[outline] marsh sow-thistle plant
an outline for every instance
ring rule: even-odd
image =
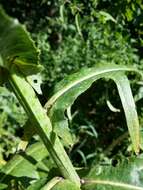
[[[141,157],[132,159],[128,165],[123,164],[118,168],[102,168],[100,175],[97,175],[97,167],[95,166],[84,179],[78,175],[63,147],[62,143],[60,142],[59,137],[68,145],[72,144],[72,139],[70,135],[70,131],[68,127],[68,122],[64,114],[65,110],[72,105],[76,98],[82,93],[90,87],[92,83],[101,78],[111,79],[116,83],[119,94],[124,110],[130,136],[132,143],[133,150],[137,155],[139,152],[139,124],[135,105],[126,72],[134,71],[139,72],[135,69],[130,67],[108,64],[96,66],[88,69],[81,69],[79,72],[69,76],[56,85],[54,94],[47,102],[44,108],[41,105],[34,91],[33,86],[29,79],[31,75],[36,74],[40,71],[42,67],[39,63],[39,53],[29,35],[24,27],[18,23],[18,21],[7,16],[1,7],[0,12],[0,81],[2,85],[6,80],[11,87],[17,98],[25,110],[29,118],[27,130],[33,130],[40,136],[42,143],[36,143],[27,148],[26,153],[20,153],[15,156],[1,168],[0,175],[0,189],[25,189],[29,190],[38,189],[49,190],[51,189],[56,190],[69,189],[73,190],[84,189],[103,189],[105,185],[107,189],[135,189],[142,189],[143,183],[141,180],[138,184],[133,180],[134,175],[129,175],[129,171],[134,172],[133,170],[138,170],[143,162]],[[60,173],[51,179],[49,178],[50,168],[45,171],[44,178],[40,173],[39,166],[36,167],[29,158],[32,158],[38,165],[47,155],[53,160],[51,164],[58,169]],[[119,175],[125,173],[127,179],[118,179]]]
[[[79,178],[75,171],[58,138],[56,134],[52,129],[51,123],[49,118],[46,114],[40,103],[37,98],[34,91],[29,83],[27,78],[28,76],[39,72],[41,67],[38,62],[38,52],[34,45],[32,41],[23,27],[17,23],[17,20],[10,19],[1,9],[0,16],[1,20],[0,24],[1,34],[1,46],[0,50],[1,54],[1,62],[0,64],[2,68],[1,71],[1,76],[3,75],[4,80],[7,80],[11,86],[15,94],[24,108],[26,112],[31,119],[31,123],[35,126],[37,132],[41,138],[48,150],[51,156],[60,169],[60,170],[64,177],[76,182],[79,186]],[[6,74],[4,76],[3,70]]]

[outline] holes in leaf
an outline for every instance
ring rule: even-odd
[[[118,160],[117,159],[113,159],[112,162],[112,166],[116,167],[118,163]]]
[[[39,80],[35,79],[32,81],[37,84],[39,82],[37,81]]]

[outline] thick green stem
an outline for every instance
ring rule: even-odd
[[[34,126],[35,126],[36,130],[46,147],[50,154],[52,158],[53,159],[64,177],[74,182],[79,186],[80,186],[80,180],[72,164],[63,147],[58,137],[52,130],[51,122],[46,113],[35,94],[34,90],[33,89],[25,79],[25,78],[17,74],[15,74],[15,70],[13,74],[12,72],[9,77],[9,83],[10,83],[13,90],[20,102],[24,108]]]

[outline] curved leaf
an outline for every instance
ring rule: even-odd
[[[26,75],[33,74],[39,72],[40,69],[41,71],[41,67],[39,64],[38,60],[39,52],[36,48],[28,33],[23,26],[19,23],[17,19],[10,18],[9,16],[5,14],[4,10],[0,7],[0,66],[5,68],[9,71],[10,71],[12,66],[15,65],[20,69],[18,70]]]
[[[103,189],[110,190],[143,190],[143,175],[142,177],[143,169],[143,155],[139,155],[141,156],[137,158],[133,158],[127,161],[126,159],[122,164],[121,164],[115,167],[111,166],[93,166],[91,170],[84,181],[85,183],[85,185],[83,185],[83,189],[86,190],[105,190]]]
[[[46,104],[45,106],[48,110],[48,114],[51,119],[52,123],[57,134],[67,142],[65,138],[65,132],[69,134],[68,123],[67,119],[64,114],[64,113],[67,108],[72,105],[76,98],[82,93],[90,87],[92,83],[101,78],[105,78],[114,80],[117,85],[123,106],[131,138],[135,152],[139,152],[139,126],[138,119],[130,87],[128,80],[126,77],[125,72],[128,71],[134,71],[138,72],[135,68],[131,67],[107,64],[108,65],[102,65],[97,67],[89,68],[84,69],[79,72],[67,77],[58,84],[55,89],[55,93],[49,100]],[[118,81],[119,76],[120,78],[120,84]],[[125,80],[125,85],[124,83],[122,80]],[[125,102],[127,101],[128,103]]]
[[[104,11],[99,11],[99,13],[98,14],[103,17],[103,22],[106,23],[107,21],[111,21],[115,23],[117,23],[117,21],[111,16],[112,15]]]
[[[133,148],[137,154],[139,152],[140,138],[140,134],[139,123],[137,114],[134,101],[130,87],[129,81],[127,77],[121,73],[119,73],[112,77],[112,78],[115,82],[117,86],[118,91],[122,102],[122,106],[123,106],[126,118],[127,123],[130,136],[132,141],[133,147]]]

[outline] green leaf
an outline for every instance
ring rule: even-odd
[[[142,85],[139,89],[137,93],[134,98],[136,102],[141,100],[143,97],[143,83]]]
[[[111,21],[115,23],[117,23],[117,21],[108,13],[104,11],[100,11],[99,14],[100,15],[104,18],[103,19],[104,23],[105,23],[110,20]]]
[[[138,119],[130,87],[128,80],[126,77],[125,72],[128,71],[137,71],[135,68],[131,67],[123,66],[108,64],[105,65],[101,64],[103,65],[97,67],[89,68],[84,69],[79,72],[67,77],[63,80],[56,86],[54,94],[49,100],[46,104],[45,106],[48,110],[48,114],[51,119],[54,129],[61,138],[67,143],[67,139],[65,139],[65,133],[69,133],[69,137],[70,136],[67,119],[64,114],[65,110],[74,103],[75,99],[82,93],[88,89],[91,85],[92,83],[101,78],[105,78],[114,80],[117,85],[125,113],[129,131],[135,152],[139,152],[139,126]],[[125,79],[125,83],[124,85],[124,81]],[[120,81],[117,80],[120,79]]]
[[[35,74],[37,75],[32,75],[27,77],[27,79],[29,83],[30,85],[31,83],[31,85],[38,94],[42,94],[41,86],[42,82],[42,80],[41,75]]]
[[[45,185],[45,184],[47,180],[46,178],[41,179],[36,181],[36,182],[29,186],[27,190],[68,190],[66,189],[73,190],[80,190],[80,188],[74,183],[69,180],[64,180],[64,179],[60,177],[56,177],[52,179]]]
[[[128,21],[132,21],[133,17],[133,10],[132,10],[128,8],[127,7],[125,14]]]
[[[27,189],[28,190],[41,190],[41,189],[45,184],[47,182],[47,178],[43,178],[36,181],[36,182],[31,184]]]
[[[26,148],[28,144],[28,143],[32,137],[32,136],[36,134],[36,131],[31,121],[28,119],[24,125],[23,127],[24,131],[24,133],[18,146],[17,150],[20,151],[18,150],[23,150],[23,152]]]
[[[141,127],[140,134],[140,147],[142,151],[143,149],[143,131]]]
[[[54,186],[51,190],[67,190],[67,189],[72,190],[80,190],[80,188],[74,183],[69,180],[63,180],[61,181]],[[45,190],[49,190],[51,189],[43,189]]]
[[[127,77],[121,73],[119,73],[112,77],[112,78],[115,82],[117,86],[120,97],[122,102],[122,106],[123,106],[126,118],[127,123],[130,136],[132,141],[133,147],[133,148],[137,154],[139,151],[140,140],[139,123],[137,114],[134,101],[130,87],[129,81]]]
[[[39,177],[39,175],[37,171],[35,170],[37,169],[36,164],[39,162],[48,155],[47,149],[45,149],[44,145],[40,142],[39,142],[30,146],[25,153],[23,152],[16,155],[0,170],[0,182],[4,182],[7,178],[8,176],[19,177],[26,177],[36,179],[34,178],[38,179]]]
[[[79,22],[80,22],[80,16],[78,12],[75,16],[75,21],[78,33],[82,38],[82,34]]]
[[[40,71],[41,69],[41,65],[39,65],[38,56],[39,58],[39,52],[35,46],[28,33],[25,29],[25,27],[20,24],[19,23],[17,19],[10,18],[4,11],[0,6],[0,66],[7,69],[9,71],[11,70],[12,66],[14,66],[18,67],[19,71],[23,73],[25,75],[34,74]]]
[[[0,183],[0,190],[3,190],[1,189],[5,190],[7,187],[7,185],[5,184]]]
[[[83,190],[108,190],[143,190],[143,155],[139,155],[141,156],[137,158],[131,158],[128,160],[124,160],[124,162],[115,167],[111,166],[93,166],[91,170],[87,176],[84,181]]]

